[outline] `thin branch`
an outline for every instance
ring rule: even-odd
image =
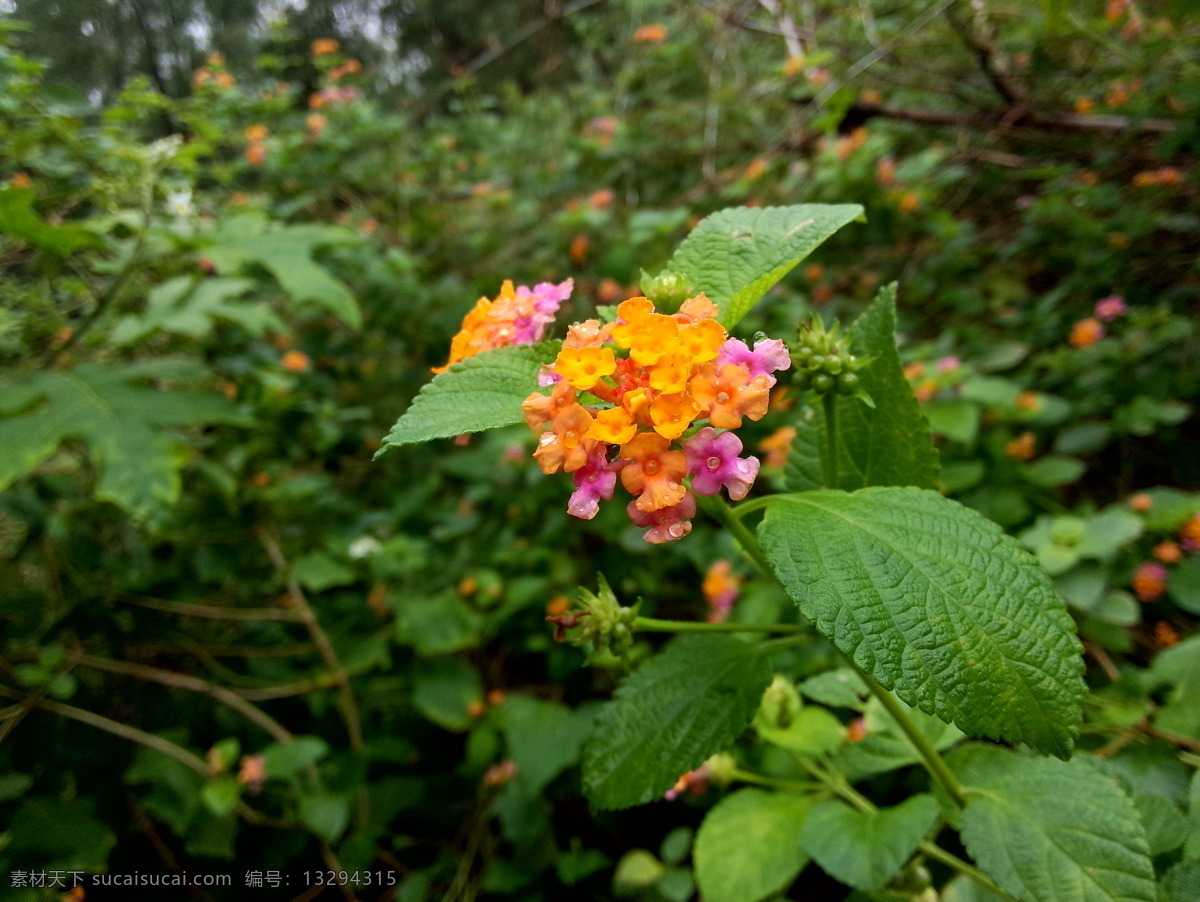
[[[292,605],[301,616],[317,649],[337,687],[339,704],[348,735],[351,750],[361,751],[364,746],[359,709],[348,676],[328,636],[321,625],[284,555],[276,538],[270,529],[264,525],[259,525],[256,530],[260,542],[276,570],[283,576]],[[365,786],[358,792],[357,807],[357,818],[360,828],[365,828],[369,822],[368,797]]]
[[[1114,115],[1083,115],[1065,112],[1029,113],[1016,122],[1005,122],[1005,110],[976,115],[895,107],[857,101],[849,110],[863,119],[880,117],[923,124],[955,126],[990,131],[1008,125],[1043,130],[1069,130],[1087,132],[1125,132],[1159,134],[1174,132],[1176,124],[1168,120],[1156,119],[1133,120],[1129,117]]]
[[[758,0],[759,4],[773,16],[777,22],[790,58],[803,58],[805,50],[799,32],[791,17],[781,6],[778,0]]]
[[[265,701],[297,696],[318,690],[337,687],[340,683],[334,676],[323,676],[293,683],[257,689],[241,689],[235,690],[241,697],[250,701]]]
[[[932,19],[950,6],[956,0],[941,0],[929,7],[900,32],[894,40],[888,44],[878,47],[855,62],[839,77],[832,79],[818,95],[811,102],[812,108],[819,110],[829,98],[844,85],[851,81],[864,71],[893,52],[910,37],[922,29]]]
[[[973,54],[979,67],[997,93],[1008,107],[1024,108],[1028,106],[1028,95],[1023,86],[1014,79],[1001,62],[995,42],[995,28],[989,25],[983,0],[972,0],[976,22],[982,25],[982,31],[976,31],[963,22],[948,9],[946,17],[954,31]]]
[[[32,700],[31,705],[56,715],[81,722],[131,742],[157,751],[177,761],[208,780],[212,775],[212,770],[206,762],[187,749],[163,738],[92,712],[69,705],[21,693],[0,684],[0,696],[20,701]],[[240,800],[233,810],[249,823],[281,829],[301,829],[294,823],[264,815]]]
[[[125,598],[122,602],[146,608],[184,616],[211,619],[242,621],[280,621],[300,623],[305,622],[303,616],[295,611],[279,608],[232,608],[183,602],[175,602],[144,598]]]
[[[248,720],[261,728],[278,742],[285,744],[294,742],[294,735],[276,720],[233,690],[212,683],[200,678],[141,664],[113,660],[86,654],[82,654],[72,658],[76,663],[87,668],[125,675],[171,687],[197,692],[209,696],[241,714]]]
[[[30,705],[54,714],[84,723],[129,741],[160,752],[183,764],[207,779],[211,775],[211,769],[205,761],[190,751],[172,742],[139,729],[76,707],[15,691],[6,686],[0,685],[0,696],[19,701],[27,701]]]

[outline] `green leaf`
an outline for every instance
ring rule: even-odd
[[[540,367],[554,356],[553,343],[496,349],[468,358],[435,377],[425,385],[385,439],[377,457],[389,447],[449,437],[516,424],[524,421],[521,403],[533,392],[538,390],[537,377]]]
[[[329,745],[322,739],[315,736],[298,736],[292,742],[273,745],[262,751],[265,774],[271,778],[286,778],[314,764],[329,753]]]
[[[1067,762],[1033,758],[1000,748],[974,745],[954,751],[946,760],[966,790],[967,804],[961,815],[961,838],[974,859],[1005,891],[1027,902],[1156,902],[1154,874],[1143,829],[1134,804],[1117,782],[1080,758]]]
[[[456,658],[447,657],[419,663],[414,686],[413,701],[418,710],[432,721],[447,729],[461,731],[469,727],[471,720],[469,710],[473,703],[483,700],[482,684],[478,673],[466,662]]]
[[[1166,873],[1163,878],[1159,902],[1193,902],[1200,897],[1200,861],[1192,860],[1185,860],[1174,865]]]
[[[1174,801],[1157,795],[1139,795],[1134,798],[1134,803],[1142,822],[1151,856],[1156,856],[1175,849],[1183,844],[1188,834],[1188,823],[1183,813]]]
[[[764,294],[819,245],[845,225],[862,215],[864,209],[857,205],[804,204],[785,207],[752,208],[741,207],[722,210],[708,216],[689,234],[667,265],[666,269],[686,274],[721,310],[719,318],[725,329],[732,329]]]
[[[831,713],[820,707],[807,706],[800,709],[786,728],[768,727],[756,724],[756,731],[763,740],[802,755],[815,757],[834,750],[842,743],[845,731],[840,722]]]
[[[979,406],[969,401],[957,399],[953,400],[930,402],[922,408],[933,433],[967,445],[972,444],[977,436],[980,417]]]
[[[1056,455],[1050,455],[1030,463],[1022,465],[1019,469],[1024,479],[1035,486],[1046,488],[1052,488],[1072,483],[1078,480],[1086,470],[1085,464],[1075,458]]]
[[[1076,549],[1080,556],[1104,559],[1113,555],[1124,545],[1137,539],[1143,533],[1143,524],[1140,518],[1132,512],[1121,507],[1111,507],[1087,519],[1084,534]]]
[[[858,811],[839,801],[830,800],[818,804],[809,812],[802,834],[804,849],[823,870],[845,884],[863,891],[879,889],[901,869],[938,820],[938,804],[931,795],[914,795],[896,807],[867,812]]]
[[[772,675],[766,659],[741,640],[722,636],[698,636],[676,639],[627,678],[611,699],[602,708],[584,754],[583,783],[586,796],[596,809],[625,808],[657,799],[682,776],[734,741],[752,719]]]
[[[312,224],[292,225],[270,224],[264,216],[245,214],[225,220],[213,236],[213,244],[203,252],[221,272],[237,272],[254,263],[267,270],[295,302],[309,302],[334,315],[353,328],[361,326],[361,313],[357,302],[345,284],[329,274],[328,270],[314,260],[314,254],[321,248],[360,240],[352,231],[338,227]]]
[[[1175,603],[1184,610],[1193,614],[1200,614],[1200,557],[1190,557],[1175,568],[1170,574],[1167,583],[1167,592]]]
[[[841,668],[835,670],[827,671],[809,678],[799,684],[799,691],[810,698],[830,707],[843,707],[862,710],[869,695],[869,690],[859,675],[851,668]]]
[[[163,427],[223,423],[245,423],[245,417],[224,396],[177,389],[165,391],[138,383],[145,378],[173,378],[171,360],[159,360],[150,365],[110,367],[87,363],[69,371],[36,373],[22,379],[0,381],[0,490],[38,466],[67,439],[82,439],[87,444],[98,473],[95,490],[97,498],[114,502],[137,518],[149,519],[162,513],[177,501],[181,490],[179,472],[183,464]]]
[[[240,326],[253,336],[260,336],[269,330],[286,332],[286,324],[263,302],[240,299],[256,285],[253,280],[241,278],[216,278],[198,279],[188,276],[181,276],[165,281],[148,292],[145,310],[139,314],[127,316],[117,322],[110,334],[110,341],[119,347],[131,345],[159,331],[199,339],[209,336],[218,321],[226,321]]]
[[[25,774],[12,773],[0,776],[0,802],[6,801],[23,796],[33,784],[33,779]]]
[[[808,619],[854,661],[909,704],[956,724],[968,734],[1029,744],[1036,749],[1063,757],[1069,754],[1081,719],[1082,663],[1072,620],[1043,572],[1012,538],[984,517],[932,491],[909,488],[869,488],[852,494],[830,491],[774,496],[758,529],[762,547],[786,591]]]
[[[0,189],[0,233],[8,234],[60,256],[66,256],[82,248],[103,246],[103,241],[93,233],[77,226],[54,226],[47,223],[31,208],[36,195],[32,190],[11,188]]]
[[[591,717],[561,704],[520,695],[509,695],[499,710],[503,730],[511,757],[517,767],[518,782],[527,793],[537,796],[552,779],[577,762],[592,725]]]
[[[1189,736],[1200,736],[1200,636],[1191,636],[1178,644],[1161,652],[1155,659],[1149,671],[1146,688],[1150,689],[1165,683],[1173,687],[1164,704],[1155,712],[1155,723],[1159,728]]]
[[[807,863],[801,837],[812,802],[808,797],[748,788],[736,791],[722,800],[709,811],[698,831],[693,855],[697,882],[705,902],[756,902],[787,887]]]
[[[212,814],[218,817],[222,817],[231,813],[239,801],[242,787],[233,776],[224,776],[212,780],[204,784],[201,790],[201,797],[205,805]]]
[[[861,387],[876,402],[873,409],[854,397],[837,398],[839,429],[842,442],[838,488],[850,490],[872,485],[911,485],[926,488],[935,487],[940,460],[931,438],[929,424],[910,388],[894,343],[896,284],[883,287],[869,307],[848,330],[857,353],[874,359],[859,375]],[[796,424],[797,434],[790,451],[786,471],[788,488],[794,491],[823,487],[823,464],[828,452],[824,412],[818,406],[807,420]]]
[[[643,888],[653,885],[667,873],[667,869],[650,851],[643,849],[633,849],[623,855],[615,868],[613,882],[617,890]]]
[[[454,591],[446,591],[427,598],[406,594],[398,594],[390,604],[396,615],[396,641],[412,645],[421,656],[432,656],[454,652],[477,644],[483,625],[483,615]]]
[[[1188,493],[1168,488],[1153,488],[1144,493],[1151,497],[1152,507],[1141,515],[1146,529],[1156,532],[1174,532],[1195,514],[1200,513],[1200,493]]]
[[[305,794],[301,799],[298,808],[298,814],[302,823],[318,836],[330,843],[336,842],[348,826],[350,812],[348,800],[343,797],[327,793]]]
[[[83,870],[95,872],[106,872],[109,853],[118,839],[105,823],[93,816],[94,802],[90,799],[80,798],[67,802],[41,797],[26,799],[8,821],[5,836],[9,839],[4,853],[8,861],[35,860],[42,869]]]

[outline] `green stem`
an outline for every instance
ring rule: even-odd
[[[743,517],[755,511],[766,507],[774,498],[770,495],[765,495],[739,504],[735,507],[731,508],[732,515],[740,520]]]
[[[907,711],[890,691],[881,686],[872,676],[864,671],[846,656],[846,658],[907,737],[924,762],[934,780],[946,791],[959,807],[965,807],[967,801],[965,792],[935,747],[924,734],[919,730]]]
[[[972,881],[1011,902],[1018,902],[1011,895],[1006,892],[987,875],[969,863],[936,845],[931,841],[925,840],[918,846],[919,850],[928,857],[938,861],[957,871]]]
[[[823,465],[824,481],[827,489],[838,489],[838,453],[839,449],[837,409],[838,395],[832,390],[823,395],[822,402],[825,420],[827,444],[826,455]]]
[[[814,640],[816,634],[807,631],[807,633],[792,635],[766,640],[755,646],[756,651],[760,653],[770,653],[790,647],[811,644]]]
[[[752,773],[738,769],[733,770],[732,779],[742,782],[761,786],[806,794],[821,787],[822,783],[807,781],[783,780]]]
[[[938,752],[911,719],[908,712],[891,693],[855,664],[849,655],[841,654],[860,675],[871,692],[876,697],[906,735],[921,758],[934,781],[941,785],[958,806],[965,807],[966,801],[965,793]],[[764,574],[773,576],[773,572],[755,537],[719,497],[704,498],[704,509],[726,527]]]
[[[738,519],[733,510],[718,496],[698,498],[701,508],[728,530],[763,575],[773,578],[773,571],[768,560],[762,551],[753,533]]]
[[[652,618],[636,617],[633,626],[634,630],[664,632],[728,633],[747,632],[766,632],[793,633],[808,632],[808,626],[793,624],[756,624],[716,623],[664,620]]]

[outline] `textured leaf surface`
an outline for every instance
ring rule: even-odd
[[[1026,757],[1005,749],[975,745],[957,750],[946,759],[966,790],[968,803],[961,816],[961,838],[973,858],[1007,892],[1028,902],[1155,902],[1154,871],[1141,824],[1133,803],[1116,781],[1081,759],[1064,762]]]
[[[842,227],[862,214],[863,208],[857,205],[804,204],[784,207],[753,208],[741,207],[723,210],[706,217],[686,238],[668,264],[667,269],[688,274],[694,284],[719,306],[721,324],[730,330],[765,293],[819,245]]]
[[[956,724],[967,734],[1030,744],[1036,749],[1063,757],[1069,754],[1081,717],[1082,663],[1072,620],[1046,577],[1033,559],[989,520],[934,492],[912,488],[870,488],[851,494],[831,490],[773,497],[758,531],[762,546],[783,586],[804,613],[835,645],[909,704]]]
[[[932,795],[915,795],[896,807],[867,812],[858,811],[839,801],[823,801],[810,811],[803,830],[802,840],[806,851],[822,869],[845,884],[864,891],[878,889],[900,870],[937,821],[938,807]]]
[[[256,264],[266,269],[295,301],[313,303],[355,328],[361,326],[361,312],[357,302],[345,284],[331,275],[328,270],[314,259],[314,254],[323,247],[358,240],[352,231],[339,227],[311,224],[270,226],[264,217],[247,214],[231,218],[222,224],[214,236],[213,244],[205,250],[205,255],[222,273],[238,271],[248,264]]]
[[[138,381],[148,377],[171,378],[173,366],[168,359],[138,366],[114,367],[86,364],[70,371],[38,373],[21,380],[0,381],[0,490],[47,460],[66,439],[82,439],[87,445],[98,470],[96,496],[115,503],[136,517],[145,518],[159,514],[178,499],[180,488],[179,470],[182,462],[175,459],[172,444],[162,427],[238,422],[245,419],[224,396],[183,390],[162,391]]]
[[[806,797],[749,788],[732,793],[711,809],[698,831],[693,855],[697,881],[705,902],[756,902],[788,886],[808,861],[800,838],[812,802]]]
[[[699,636],[673,640],[666,649],[640,666],[602,708],[584,754],[583,785],[589,801],[597,809],[625,808],[658,799],[685,773],[698,767],[711,755],[727,747],[749,724],[772,677],[767,661],[746,643],[724,636]]]
[[[552,347],[545,343],[539,345],[502,348],[483,353],[458,363],[426,384],[388,434],[379,453],[389,447],[449,437],[521,423],[524,419],[521,404],[531,393],[538,390],[537,377],[540,366],[555,356]]]
[[[876,485],[910,485],[925,488],[936,486],[940,460],[931,438],[929,424],[906,379],[894,340],[896,283],[883,287],[871,305],[850,328],[856,354],[874,359],[859,375],[862,387],[875,403],[874,409],[854,398],[838,398],[838,421],[842,444],[839,460],[839,485],[835,487],[849,490]],[[815,404],[806,420],[796,423],[797,433],[787,463],[787,485],[795,492],[823,486],[822,468],[827,452],[824,412]]]

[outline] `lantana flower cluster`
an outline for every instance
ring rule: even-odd
[[[716,495],[723,486],[732,500],[744,498],[756,478],[761,463],[754,457],[741,457],[742,441],[730,431],[765,415],[776,372],[791,365],[787,348],[777,339],[759,339],[752,348],[739,339],[731,339],[716,319],[717,307],[702,294],[685,301],[674,316],[658,313],[649,299],[637,296],[618,305],[616,322],[603,325],[596,319],[571,326],[560,353],[544,374],[543,384],[553,387],[549,396],[535,392],[522,404],[526,422],[540,437],[534,455],[544,473],[573,473],[575,489],[567,505],[569,514],[586,520],[596,516],[600,501],[612,499],[618,479],[634,498],[626,507],[631,520],[645,531],[645,541],[658,544],[688,535],[696,508],[695,495]],[[707,424],[684,440],[685,433],[707,420]]]
[[[480,298],[473,309],[464,317],[460,331],[452,340],[449,361],[443,366],[434,368],[433,373],[442,373],[454,364],[485,351],[508,346],[534,344],[543,338],[547,325],[553,321],[561,304],[571,296],[574,280],[568,279],[558,284],[540,283],[531,289],[523,285],[514,287],[512,280],[505,280],[495,300],[484,297]]]

